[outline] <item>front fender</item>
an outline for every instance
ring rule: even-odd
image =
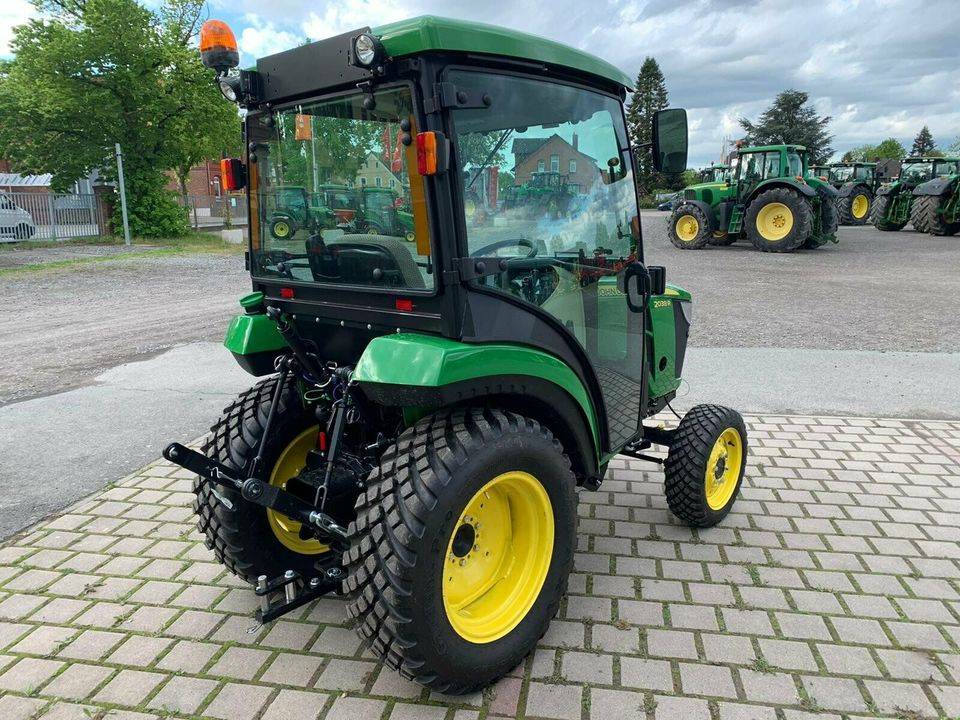
[[[949,193],[957,181],[957,177],[953,176],[935,178],[919,185],[914,189],[913,194],[919,196],[919,195],[930,196],[941,196]]]
[[[507,343],[465,343],[445,338],[409,333],[400,333],[375,338],[368,344],[354,370],[352,378],[369,399],[380,404],[404,408],[449,406],[485,396],[514,398],[522,402],[511,407],[523,412],[524,403],[535,406],[558,417],[569,430],[567,444],[572,440],[577,448],[567,448],[582,456],[585,474],[595,472],[599,462],[600,443],[597,416],[588,392],[577,375],[566,363],[552,355],[526,346]]]
[[[899,194],[903,187],[903,185],[898,182],[892,182],[881,186],[878,190],[876,194],[878,196],[894,195]]]

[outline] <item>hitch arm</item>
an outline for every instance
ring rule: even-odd
[[[271,509],[315,530],[322,540],[341,550],[346,550],[347,529],[336,523],[332,518],[313,506],[292,494],[278,487],[270,485],[257,478],[248,478],[241,480],[234,476],[234,471],[207,457],[178,443],[172,443],[163,452],[164,458],[199,475],[212,483],[229,487],[240,491],[244,499],[255,504]]]

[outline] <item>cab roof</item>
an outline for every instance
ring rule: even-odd
[[[413,18],[373,28],[371,32],[379,38],[387,54],[393,58],[433,51],[441,51],[485,54],[524,59],[567,68],[603,79],[628,89],[632,88],[632,79],[613,65],[591,54],[554,41],[533,35],[496,26],[427,15]]]
[[[763,151],[779,151],[783,149],[788,151],[793,150],[802,151],[806,151],[806,146],[795,144],[782,144],[780,145],[754,146],[738,148],[738,153],[743,153]]]

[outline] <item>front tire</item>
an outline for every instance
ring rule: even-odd
[[[682,204],[675,209],[671,217],[669,238],[672,244],[676,247],[682,249],[701,249],[711,240],[710,223],[704,212],[697,205],[689,204]]]
[[[277,576],[291,568],[308,578],[315,574],[314,563],[330,549],[315,539],[299,539],[299,523],[243,499],[238,490],[213,485],[204,478],[194,480],[194,510],[198,517],[198,528],[218,560],[239,578],[255,584],[258,575]],[[211,434],[201,448],[201,452],[246,477],[263,433],[270,404],[278,378],[273,376],[240,394],[211,429]],[[317,421],[310,412],[304,410],[294,382],[288,380],[280,399],[271,435],[264,452],[263,466],[271,483],[282,486],[303,467],[307,451],[317,442]]]
[[[704,528],[716,525],[728,514],[738,496],[747,460],[747,432],[742,416],[730,408],[712,405],[697,405],[684,416],[677,429],[664,466],[666,499],[673,514],[688,525]]]
[[[575,546],[576,507],[575,480],[559,442],[535,420],[502,410],[473,408],[437,412],[407,429],[384,455],[380,467],[371,474],[366,492],[357,500],[357,519],[351,526],[351,545],[346,555],[348,613],[358,621],[358,633],[385,662],[406,677],[443,693],[464,694],[485,687],[518,665],[545,632],[565,592]]]
[[[297,229],[295,223],[291,220],[287,218],[277,218],[271,221],[270,229],[271,235],[274,239],[281,240],[289,240],[293,238]]]
[[[880,195],[875,198],[874,204],[871,213],[871,221],[875,228],[881,231],[900,231],[907,223],[893,222],[886,219],[892,201],[894,196],[890,195]]]
[[[960,229],[960,222],[947,222],[939,211],[953,196],[949,192],[933,198],[932,196],[927,216],[928,230],[932,235],[939,236],[954,236]],[[954,196],[957,190],[955,185],[953,191]]]
[[[865,186],[857,186],[847,196],[838,198],[837,203],[840,219],[840,224],[857,226],[866,224],[869,220],[873,202],[873,195]]]
[[[748,206],[745,221],[747,237],[756,248],[764,252],[790,252],[796,250],[811,235],[813,227],[813,204],[798,192],[784,187],[775,187],[759,194]]]

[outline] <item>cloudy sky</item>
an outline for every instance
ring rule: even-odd
[[[851,147],[894,136],[908,147],[922,125],[927,124],[939,146],[946,148],[960,136],[960,0],[596,0],[334,0],[209,0],[211,16],[227,20],[236,32],[246,61],[296,45],[302,38],[319,39],[348,30],[428,13],[497,24],[555,39],[599,55],[634,76],[646,55],[655,56],[665,74],[671,105],[689,109],[691,126],[691,166],[705,165],[719,156],[722,139],[739,137],[738,117],[756,118],[780,90],[794,88],[807,91],[821,113],[833,116],[834,147],[838,155]],[[12,26],[34,13],[28,0],[0,0],[0,54],[5,54]]]

